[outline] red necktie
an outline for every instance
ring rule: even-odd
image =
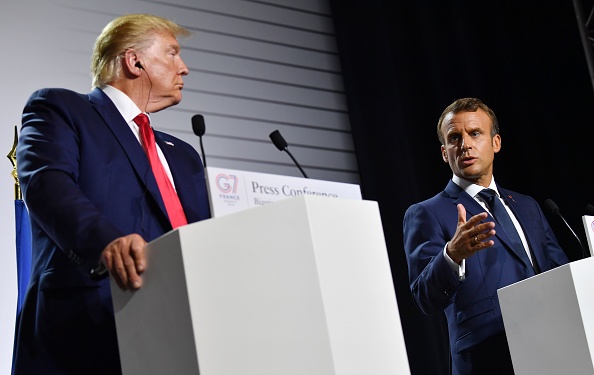
[[[186,218],[178,196],[158,156],[154,135],[147,115],[142,113],[134,118],[134,122],[139,126],[141,142],[150,164],[159,188],[171,224],[174,229],[180,226],[187,224]]]

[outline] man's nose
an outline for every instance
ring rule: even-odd
[[[470,137],[471,136],[466,135],[462,137],[462,141],[461,148],[464,152],[472,147],[472,141]]]
[[[180,63],[181,63],[179,67],[180,71],[180,74],[184,76],[189,74],[189,70],[188,68],[182,59],[180,57]]]

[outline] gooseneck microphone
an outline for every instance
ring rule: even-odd
[[[309,178],[305,172],[297,161],[288,149],[288,145],[287,143],[281,134],[279,130],[274,130],[269,136],[273,143],[279,151],[285,151],[290,157],[301,172],[304,177]]]
[[[558,206],[550,199],[544,200],[544,205],[550,213],[559,216],[567,227],[569,229],[580,245],[582,252],[582,258],[588,258],[588,253],[582,242],[561,213]]]
[[[202,136],[205,134],[205,121],[203,116],[199,114],[195,114],[191,119],[193,131],[199,138],[200,140],[200,145],[202,156],[202,158],[204,167],[205,169],[207,165],[206,161],[206,157],[204,151]]]

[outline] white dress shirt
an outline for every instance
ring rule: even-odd
[[[472,183],[454,175],[451,180],[472,197],[492,216],[488,204],[478,195],[485,187]],[[491,182],[488,188],[495,191],[499,200],[500,200],[507,211],[520,237],[523,246],[532,264],[532,259],[527,240],[521,226],[513,213],[505,201],[501,197],[495,182],[494,177],[493,176]],[[447,243],[444,249],[444,255],[453,272],[457,272],[460,280],[464,280],[465,276],[465,260],[463,259],[460,265],[453,261],[447,253]]]
[[[139,131],[139,126],[134,122],[134,118],[142,112],[137,106],[126,94],[112,86],[107,85],[101,89],[112,101],[128,125],[142,147]],[[160,160],[175,190],[175,184],[167,161],[158,144],[156,144],[157,152]],[[147,112],[146,114],[150,120],[150,116]]]

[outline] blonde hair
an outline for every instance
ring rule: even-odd
[[[91,62],[92,87],[103,87],[118,77],[122,67],[122,59],[126,51],[130,49],[142,51],[151,46],[154,40],[154,35],[158,33],[170,33],[177,38],[191,35],[190,31],[167,19],[149,14],[131,14],[118,17],[105,26],[95,42]]]

